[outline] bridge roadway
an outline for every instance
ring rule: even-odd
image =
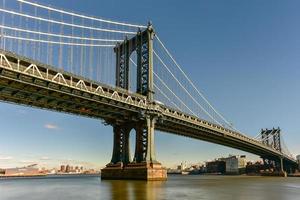
[[[68,113],[101,119],[107,122],[111,120],[121,120],[137,121],[142,116],[144,112],[150,112],[160,117],[155,124],[155,129],[161,131],[202,140],[234,148],[238,149],[264,157],[277,159],[282,158],[285,163],[296,164],[296,160],[268,146],[264,145],[260,142],[244,135],[179,111],[156,102],[147,102],[146,97],[138,94],[132,93],[122,89],[113,87],[96,82],[32,60],[15,54],[11,52],[0,50],[0,100],[2,101]]]

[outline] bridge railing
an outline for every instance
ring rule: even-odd
[[[71,88],[85,92],[91,93],[108,98],[114,99],[120,101],[136,106],[140,107],[145,109],[147,104],[146,97],[141,95],[130,93],[126,90],[119,88],[115,88],[108,86],[93,81],[88,81],[81,77],[60,71],[37,64],[30,60],[15,55],[2,50],[0,50],[0,66],[6,69],[4,73],[17,72],[26,76],[21,77],[25,82],[27,75],[32,76],[38,79],[44,80],[67,87],[65,89]],[[15,60],[14,63],[11,59]],[[13,73],[11,76],[15,76]]]

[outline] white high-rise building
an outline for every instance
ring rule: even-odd
[[[181,170],[185,170],[187,167],[187,162],[185,161],[181,163]]]
[[[247,163],[246,160],[246,156],[242,155],[244,156],[230,156],[227,158],[225,158],[226,166],[226,173],[231,174],[239,174],[241,169],[245,168]]]

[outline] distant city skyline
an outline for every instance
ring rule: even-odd
[[[126,2],[118,0],[103,2],[93,0],[77,1],[75,6],[67,1],[41,0],[39,2],[63,8],[111,19],[143,24],[151,20],[156,30],[176,59],[199,88],[218,110],[240,130],[250,136],[256,136],[262,128],[280,127],[283,132],[283,137],[291,152],[295,155],[300,154],[300,127],[299,123],[300,115],[300,55],[300,14],[298,10],[300,6],[300,1],[286,1],[274,0],[243,2],[235,0],[223,1],[172,2],[155,0],[144,4],[139,1]],[[112,153],[112,127],[104,126],[101,121],[78,116],[4,103],[0,102],[0,111],[1,128],[0,137],[0,168],[24,166],[35,163],[48,167],[57,166],[61,164],[80,165],[92,168],[102,168],[110,161]],[[190,163],[202,162],[231,154],[246,155],[249,160],[258,160],[257,156],[234,149],[193,139],[160,132],[156,132],[155,139],[157,159],[165,166],[171,167],[183,161]],[[182,12],[178,14],[177,8],[182,8]],[[135,145],[131,145],[131,156]],[[133,133],[130,141],[134,141]]]

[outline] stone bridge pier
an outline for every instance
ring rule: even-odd
[[[120,122],[115,122],[113,125],[114,138],[113,145],[113,151],[111,161],[105,168],[101,170],[101,179],[128,179],[151,180],[167,180],[167,173],[165,168],[156,160],[155,156],[154,133],[154,129],[156,118],[152,116],[147,116],[144,120],[136,122],[130,122],[126,121]],[[136,133],[135,144],[135,151],[133,160],[130,157],[130,142],[129,137],[132,129],[134,129]]]

